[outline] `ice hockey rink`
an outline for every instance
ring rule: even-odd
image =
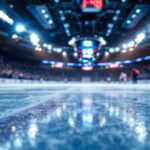
[[[95,83],[89,84],[81,83],[83,84],[73,83],[50,83],[44,84],[39,83],[29,84],[21,83],[15,84],[11,84],[1,84],[0,87],[0,143],[0,150],[28,150],[32,149],[39,150],[43,150],[47,149],[51,150],[55,149],[68,150],[109,150],[128,150],[126,149],[135,150],[146,150],[150,149],[150,128],[149,124],[150,116],[150,84],[139,84],[135,85],[127,84],[105,84]]]

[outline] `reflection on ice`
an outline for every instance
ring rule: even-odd
[[[36,123],[31,123],[29,126],[28,132],[28,136],[31,143],[33,146],[35,143],[35,139],[38,131],[38,127]]]
[[[22,139],[18,137],[14,140],[14,146],[16,149],[20,149],[22,146]]]
[[[142,92],[136,98],[136,102],[134,101],[135,97],[133,97],[133,90],[128,95],[128,91],[114,90],[108,90],[100,89],[100,94],[99,92],[93,93],[93,91],[77,93],[67,94],[63,94],[55,99],[41,104],[21,113],[6,119],[0,121],[0,145],[3,150],[13,150],[20,149],[18,150],[34,149],[38,150],[42,149],[44,150],[48,149],[59,150],[97,150],[101,149],[106,150],[119,150],[121,149],[128,150],[132,148],[138,150],[150,149],[150,145],[148,145],[149,138],[150,138],[148,121],[150,120],[150,115],[149,109],[145,114],[145,105],[142,105],[138,100],[143,97]]]

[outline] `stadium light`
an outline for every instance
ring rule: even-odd
[[[33,33],[31,34],[30,35],[30,39],[33,44],[34,45],[38,45],[38,44],[40,40],[37,34]]]
[[[25,27],[21,24],[18,24],[16,27],[16,31],[20,33],[20,32],[24,32],[25,31]]]
[[[0,19],[4,21],[5,22],[6,22],[11,25],[13,25],[14,22],[13,19],[8,16],[4,11],[0,10]]]
[[[18,37],[18,35],[14,34],[12,36],[13,39],[17,39]]]
[[[50,45],[47,45],[47,47],[50,51],[52,49],[52,45],[48,44]]]
[[[74,36],[68,43],[70,45],[74,45],[77,40]]]
[[[117,52],[120,50],[119,47],[116,47],[115,50]]]
[[[44,10],[43,8],[41,11],[42,14],[45,14],[46,12],[45,8]]]
[[[101,42],[102,45],[106,45],[107,43],[103,37],[99,37],[98,41]]]
[[[43,46],[45,48],[47,48],[48,44],[46,43],[44,43]]]
[[[141,32],[143,33],[139,33],[136,38],[135,41],[138,43],[142,42],[142,41],[145,37],[146,36],[145,33]]]
[[[105,56],[109,56],[109,52],[105,52]]]
[[[126,49],[128,47],[127,44],[123,44],[122,47],[124,49]]]
[[[109,51],[111,53],[115,52],[116,51],[112,48],[110,48]]]
[[[65,50],[62,54],[63,56],[67,56],[67,52],[66,54]]]
[[[78,55],[77,51],[76,53],[75,51],[73,55],[75,56],[73,57],[75,57],[79,56]]]
[[[129,20],[127,20],[127,24],[130,24],[132,22]]]
[[[50,19],[48,22],[49,24],[53,24],[53,20]]]
[[[135,41],[132,41],[128,43],[128,47],[133,47],[135,43],[133,42]]]
[[[140,9],[136,9],[136,13],[140,13],[142,11]]]
[[[61,48],[57,48],[56,50],[59,54],[60,52],[61,54],[62,50]]]

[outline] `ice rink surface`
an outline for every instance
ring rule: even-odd
[[[51,84],[10,84],[0,85],[0,150],[150,150],[150,94],[150,85],[146,84],[133,85],[127,84],[73,84],[67,83],[65,84],[61,83],[57,84],[53,83]]]

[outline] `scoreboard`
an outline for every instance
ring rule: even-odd
[[[96,60],[96,56],[98,49],[98,42],[95,40],[89,39],[85,39],[87,40],[79,40],[77,43],[78,60],[78,62],[80,62],[83,66],[87,66],[82,68],[84,69],[82,70],[88,70],[86,69],[90,70],[94,68],[92,66],[93,64]],[[88,65],[88,69],[87,67]]]
[[[85,12],[89,13],[98,12],[102,9],[103,5],[103,0],[82,0],[82,11]]]

